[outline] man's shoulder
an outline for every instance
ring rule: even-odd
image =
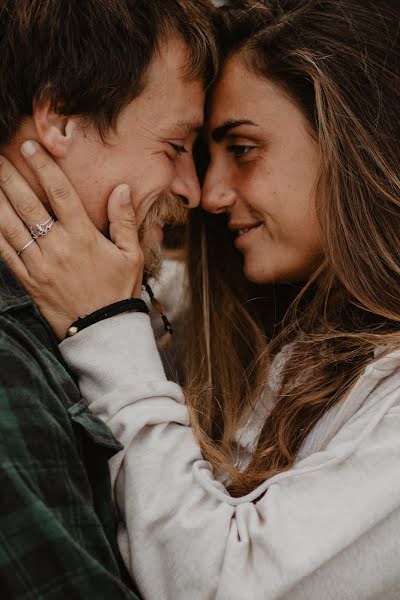
[[[54,368],[59,376],[69,377],[64,369],[60,370],[58,366],[60,362],[54,351],[43,333],[41,323],[33,317],[29,321],[19,318],[19,314],[0,313],[0,355],[1,359],[0,380],[0,386],[3,380],[9,380],[14,374],[23,384],[22,371],[26,376],[30,375],[46,379],[46,375],[49,369]]]
[[[0,431],[4,434],[6,422],[12,420],[16,423],[22,420],[25,424],[30,423],[38,431],[46,426],[50,420],[62,421],[68,419],[67,411],[70,406],[79,401],[79,392],[71,377],[50,347],[9,314],[0,314],[0,410],[3,416],[1,420]]]
[[[39,341],[36,346],[30,338],[29,333],[14,317],[6,313],[0,314],[0,359],[2,367],[0,371],[0,386],[3,380],[9,381],[10,377],[14,374],[19,380],[23,381],[20,370],[22,369],[24,373],[37,370],[37,374],[41,375],[41,370],[36,360],[41,354],[46,355],[46,350]]]
[[[48,473],[70,473],[72,466],[76,471],[79,460],[79,439],[68,409],[79,401],[79,392],[63,367],[41,342],[28,332],[24,333],[18,325],[3,315],[0,316],[0,466],[10,465],[14,468],[45,494],[51,496],[52,492],[46,481]]]

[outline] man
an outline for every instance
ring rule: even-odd
[[[0,138],[1,152],[20,170],[46,206],[46,196],[20,154],[21,143],[29,138],[25,153],[33,153],[38,141],[57,161],[72,182],[96,228],[108,235],[107,202],[112,189],[122,182],[130,187],[149,272],[156,270],[154,245],[160,238],[160,226],[180,213],[180,202],[188,207],[198,205],[200,192],[191,152],[198,128],[202,125],[205,86],[213,79],[216,62],[209,0],[88,0],[3,0],[0,5]],[[121,448],[107,428],[86,410],[58,352],[57,341],[26,294],[2,262],[0,266],[0,420],[1,483],[0,518],[1,544],[0,587],[4,598],[135,598],[132,584],[124,578],[116,543],[116,527],[111,500],[107,460]],[[13,186],[12,173],[2,161],[0,176]],[[35,232],[40,223],[32,223]]]

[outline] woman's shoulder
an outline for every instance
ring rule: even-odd
[[[298,460],[305,459],[315,453],[325,452],[350,456],[352,452],[370,443],[373,438],[373,433],[379,429],[387,429],[386,435],[400,446],[400,438],[399,433],[400,423],[397,418],[400,413],[400,350],[386,353],[377,352],[375,361],[368,365],[353,387],[343,399],[329,410],[316,425],[301,450]],[[394,426],[386,421],[390,419],[394,419]]]

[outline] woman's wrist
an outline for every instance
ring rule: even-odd
[[[142,313],[124,313],[92,325],[74,336],[63,341],[60,345],[60,350],[69,368],[78,378],[82,396],[90,402],[118,387],[127,385],[131,386],[138,382],[142,383],[166,380],[162,363],[157,348],[149,316]]]
[[[137,298],[130,298],[107,305],[101,308],[84,317],[80,317],[75,321],[71,325],[68,329],[66,337],[71,337],[88,327],[122,313],[131,312],[138,312],[146,314],[149,314],[149,310],[144,300]]]

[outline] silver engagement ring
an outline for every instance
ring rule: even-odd
[[[44,237],[48,235],[56,221],[52,216],[44,222],[35,225],[30,228],[30,232],[33,240]]]

